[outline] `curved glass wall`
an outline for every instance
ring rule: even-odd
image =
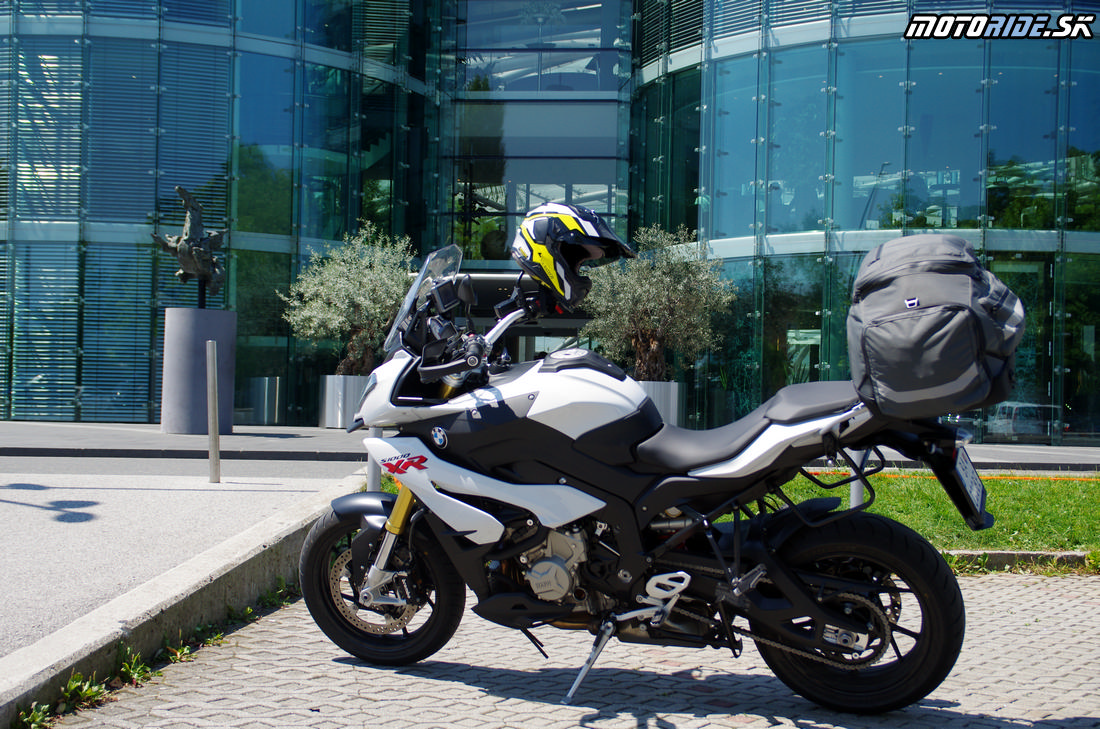
[[[139,3],[129,0],[11,0],[0,3],[0,59],[6,79],[0,86],[0,418],[156,422],[159,418],[163,308],[197,305],[197,285],[176,282],[177,261],[156,249],[149,234],[178,235],[185,215],[173,188],[184,186],[202,201],[205,226],[230,229],[226,285],[206,306],[238,310],[237,423],[316,423],[318,380],[335,362],[289,337],[275,291],[286,288],[297,270],[322,241],[338,241],[364,218],[426,246],[427,211],[435,197],[428,147],[439,131],[426,84],[438,82],[440,5],[436,3],[269,0]]]
[[[910,6],[881,7],[838,4],[788,19],[770,3],[756,4],[766,19],[734,18],[732,9],[709,4],[705,26],[713,37],[701,64],[688,53],[664,58],[668,70],[634,97],[636,119],[663,88],[701,76],[700,149],[707,150],[696,189],[666,177],[643,197],[636,194],[639,224],[674,222],[675,218],[645,204],[658,197],[668,209],[697,210],[700,232],[739,289],[728,317],[726,345],[690,366],[681,376],[694,385],[688,419],[698,427],[717,425],[744,414],[787,383],[849,378],[845,326],[851,281],[865,251],[898,235],[931,231],[951,232],[972,241],[990,268],[1020,295],[1028,309],[1027,333],[1017,356],[1018,383],[1012,406],[956,415],[988,442],[1094,443],[1100,440],[1100,384],[1097,380],[1095,333],[1100,314],[1087,282],[1100,258],[1099,133],[1094,122],[1100,96],[1100,52],[1088,40],[901,40]],[[656,114],[644,113],[649,122],[638,134],[657,134]],[[633,165],[651,164],[649,151],[632,159]]]

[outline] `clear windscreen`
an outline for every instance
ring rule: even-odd
[[[410,287],[385,341],[384,348],[387,355],[391,354],[401,346],[401,333],[409,324],[417,311],[426,301],[435,280],[452,276],[459,272],[462,259],[461,249],[454,244],[433,252],[426,258],[419,274]]]

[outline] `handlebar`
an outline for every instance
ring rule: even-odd
[[[484,337],[474,334],[469,334],[464,337],[457,357],[449,362],[440,365],[428,366],[420,365],[418,369],[421,382],[426,383],[434,382],[444,377],[476,369],[483,364],[486,352],[492,347]]]
[[[529,316],[529,312],[524,309],[518,309],[501,318],[493,328],[483,336],[472,334],[465,335],[460,347],[456,347],[457,356],[449,362],[430,366],[421,365],[417,368],[422,383],[435,382],[449,375],[458,374],[476,369],[484,364],[486,356],[491,350],[493,346],[513,324]]]

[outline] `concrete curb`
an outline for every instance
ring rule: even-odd
[[[74,670],[86,677],[109,677],[115,672],[122,643],[147,660],[177,635],[190,635],[198,626],[224,622],[230,609],[239,611],[255,603],[258,597],[276,587],[280,579],[296,584],[299,552],[312,523],[328,509],[331,500],[361,487],[363,476],[356,474],[307,498],[112,601],[37,642],[0,658],[0,727],[8,727],[20,709],[28,708],[33,702],[52,702],[60,696],[60,688]]]
[[[1050,565],[1074,568],[1086,567],[1087,559],[1087,552],[1020,552],[998,551],[953,550],[946,553],[963,565],[972,566],[995,571],[1024,566]]]

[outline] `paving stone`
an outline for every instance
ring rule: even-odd
[[[276,727],[359,727],[519,729],[584,726],[605,729],[672,726],[682,729],[721,727],[748,729],[783,726],[820,729],[1099,729],[1100,717],[1100,578],[995,574],[961,579],[968,612],[968,632],[962,656],[941,687],[915,706],[879,717],[850,716],[824,710],[794,695],[771,674],[750,644],[738,660],[727,651],[697,650],[611,643],[569,706],[559,704],[592,646],[588,633],[539,630],[551,659],[545,661],[520,635],[467,614],[453,641],[428,661],[400,669],[375,667],[346,655],[322,636],[300,601],[229,634],[223,645],[202,648],[194,661],[168,666],[149,684],[117,693],[115,700],[99,708],[63,718],[59,726],[134,729],[138,727],[233,727],[237,729]]]

